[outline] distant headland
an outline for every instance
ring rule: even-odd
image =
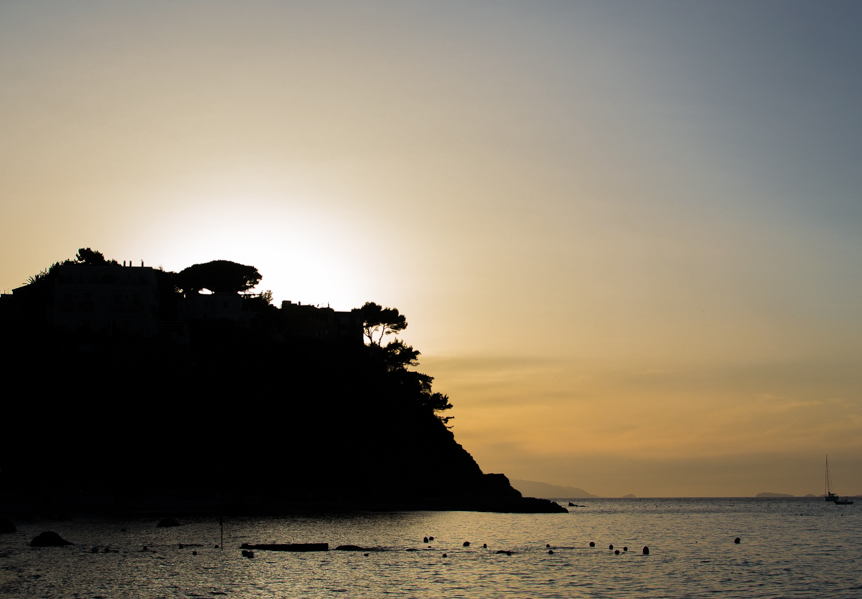
[[[534,481],[512,479],[510,482],[512,486],[526,496],[531,496],[550,499],[598,498],[598,496],[587,492],[582,489],[575,487],[554,485],[542,482]]]
[[[21,509],[121,511],[145,510],[258,511],[381,509],[443,509],[524,512],[565,512],[556,502],[522,497],[503,474],[485,474],[452,434],[449,396],[432,389],[433,377],[415,370],[420,352],[396,337],[408,324],[403,313],[371,302],[349,311],[285,301],[274,307],[271,292],[252,293],[262,277],[255,267],[222,260],[189,266],[178,273],[105,258],[100,252],[82,247],[74,258],[55,263],[0,299],[0,328],[9,357],[5,363],[3,431],[0,437],[0,501],[8,510]]]

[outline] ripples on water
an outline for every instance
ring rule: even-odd
[[[20,523],[17,534],[0,535],[0,596],[13,598],[224,597],[483,597],[713,597],[862,597],[860,505],[837,506],[815,499],[771,500],[745,499],[579,500],[568,515],[528,515],[455,512],[376,513],[326,516],[226,520],[224,551],[213,547],[221,541],[217,518],[186,519],[180,528],[155,528],[156,519],[79,518],[73,521]],[[361,552],[288,553],[257,551],[254,560],[241,557],[240,543],[327,542],[333,548],[344,543],[384,549],[365,555]],[[42,530],[54,530],[76,545],[63,548],[32,549],[26,544]],[[618,555],[608,549],[609,544],[629,550]],[[651,548],[648,556],[641,555],[644,544]],[[424,536],[435,536],[435,540],[423,545]]]

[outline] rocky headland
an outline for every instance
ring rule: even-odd
[[[156,326],[149,335],[112,328],[57,327],[59,283],[52,283],[48,271],[10,298],[5,296],[0,311],[3,339],[13,352],[4,364],[4,396],[0,498],[8,511],[38,505],[58,511],[237,511],[277,513],[295,511],[359,509],[445,509],[514,512],[559,512],[565,509],[550,501],[522,497],[503,474],[486,474],[455,439],[444,411],[452,407],[446,396],[431,390],[432,378],[414,370],[419,352],[404,344],[362,343],[362,337],[322,338],[304,333],[288,320],[290,305],[279,311],[262,296],[244,297],[255,318],[178,318],[184,295],[172,273],[156,273],[152,312]],[[75,306],[98,311],[98,301]],[[322,308],[306,315],[328,316]]]

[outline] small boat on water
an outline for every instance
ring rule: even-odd
[[[828,462],[828,453],[826,456],[825,483],[825,493],[824,498],[826,502],[831,502],[837,505],[852,505],[853,501],[846,498],[842,499],[836,494],[831,491],[831,483],[829,475]]]

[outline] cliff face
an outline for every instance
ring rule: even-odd
[[[0,489],[48,495],[92,490],[127,498],[160,496],[262,498],[280,501],[303,501],[339,498],[365,502],[426,503],[431,500],[513,499],[520,496],[502,476],[485,475],[436,414],[417,398],[415,379],[395,372],[365,346],[322,342],[309,338],[272,341],[268,335],[223,322],[201,322],[192,327],[190,345],[185,348],[158,337],[150,340],[8,329],[6,338],[17,350],[4,366],[6,386]]]

